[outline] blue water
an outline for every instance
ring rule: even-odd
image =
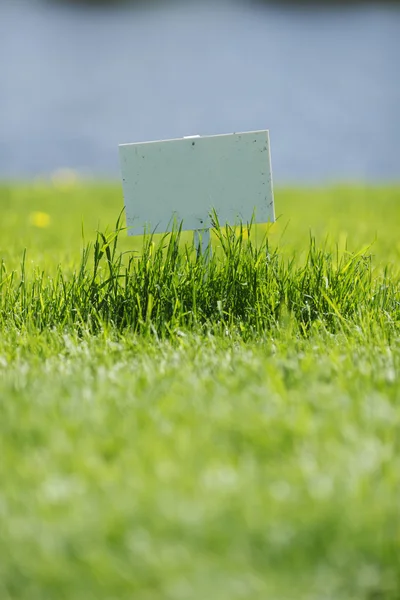
[[[33,0],[2,0],[0,7],[0,178],[43,176],[60,167],[71,167],[87,175],[118,176],[118,143],[266,128],[270,129],[274,178],[279,183],[346,181],[375,181],[400,179],[400,8],[394,6],[374,5],[301,10],[280,5],[264,6],[228,1],[167,3],[150,9],[128,7],[86,9]]]

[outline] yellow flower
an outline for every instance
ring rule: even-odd
[[[51,218],[49,214],[42,212],[38,211],[30,214],[30,223],[34,226],[40,228],[46,228],[50,225],[51,221]]]

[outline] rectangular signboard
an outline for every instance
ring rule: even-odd
[[[183,222],[184,230],[202,230],[212,227],[210,213],[215,209],[221,226],[227,223],[232,225],[251,222],[254,214],[254,222],[274,221],[274,204],[268,130],[201,137],[197,136],[169,140],[119,145],[119,149],[128,232],[132,235],[143,234],[144,230],[160,233],[170,231],[174,223]]]

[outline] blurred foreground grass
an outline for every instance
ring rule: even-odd
[[[83,220],[86,241],[94,240],[96,228],[112,230],[123,203],[119,186],[58,184],[51,186],[3,186],[0,190],[0,251],[6,265],[0,290],[0,599],[179,599],[398,600],[400,596],[400,416],[399,258],[400,188],[333,188],[322,190],[276,190],[277,224],[270,230],[270,243],[288,262],[295,252],[300,264],[310,249],[310,230],[316,241],[316,255],[301,271],[277,270],[272,288],[257,259],[233,252],[233,266],[223,259],[216,277],[196,281],[196,274],[204,275],[201,265],[189,276],[158,271],[172,289],[164,290],[158,315],[168,315],[169,300],[186,289],[206,294],[222,289],[236,320],[225,322],[212,302],[209,314],[215,331],[175,324],[164,340],[150,324],[135,335],[132,326],[113,326],[113,292],[126,318],[136,301],[135,288],[104,288],[108,262],[99,281],[71,288],[72,269],[78,269],[82,245],[81,225]],[[293,300],[294,315],[279,313],[277,321],[262,312],[253,316],[260,328],[244,336],[253,317],[239,308],[252,297],[242,284],[256,273],[255,304],[267,308],[282,280],[288,289],[281,305]],[[33,273],[22,273],[10,284],[11,269],[19,266],[24,247],[30,260],[51,274],[61,262],[66,284],[52,293],[52,278],[33,279]],[[358,250],[372,242],[373,269],[369,275],[369,262],[347,253],[336,277],[334,263],[318,250],[329,236],[325,248]],[[143,263],[141,295],[148,292],[153,257]],[[62,323],[51,322],[59,301],[69,306]],[[140,248],[140,241],[121,235],[120,249]],[[88,310],[89,320],[73,312],[77,297]],[[93,317],[102,310],[108,319],[93,326]],[[307,310],[311,296],[314,303],[311,327]],[[333,281],[339,296],[329,296]],[[182,270],[184,262],[168,262]]]

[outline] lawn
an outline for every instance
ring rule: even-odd
[[[190,235],[143,241],[112,234],[123,202],[119,186],[56,180],[50,183],[0,185],[0,413],[0,599],[43,600],[179,599],[396,600],[400,598],[400,252],[400,186],[276,190],[277,223],[268,230],[268,241],[260,242],[266,228],[249,231],[224,231],[214,238],[215,253],[210,265],[189,251]]]

